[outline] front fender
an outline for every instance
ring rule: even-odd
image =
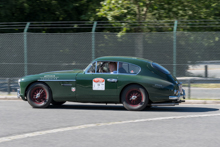
[[[25,94],[26,90],[32,83],[37,82],[40,77],[40,75],[29,75],[31,76],[26,76],[18,80],[20,80],[20,96],[21,96],[23,100],[27,100],[25,98]]]

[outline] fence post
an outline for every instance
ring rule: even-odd
[[[96,20],[93,24],[92,33],[92,60],[96,59],[95,58],[95,31],[97,23],[97,22]]]
[[[176,33],[178,21],[176,19],[174,23],[173,34],[173,75],[176,76]]]
[[[9,95],[10,93],[11,90],[10,89],[10,78],[7,78],[7,91]]]
[[[26,76],[28,74],[27,63],[27,33],[30,23],[31,22],[27,22],[27,24],[26,25],[23,34],[24,32],[24,75]]]
[[[209,66],[205,65],[205,78],[209,77],[208,76],[208,67]]]
[[[189,78],[188,85],[188,97],[190,100],[191,94],[191,80]]]

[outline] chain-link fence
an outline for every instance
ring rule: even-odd
[[[176,32],[176,60],[174,63],[174,37],[172,32],[153,32],[151,33],[130,33],[120,36],[116,33],[56,33],[27,33],[26,39],[24,33],[0,34],[0,78],[17,78],[25,75],[36,74],[43,72],[60,70],[81,69],[85,68],[93,59],[92,54],[95,58],[102,56],[136,56],[145,58],[159,63],[164,66],[172,72],[173,72],[174,66],[176,67],[176,76],[204,76],[204,65],[208,65],[209,72],[209,76],[214,77],[219,77],[220,73],[220,32]]]
[[[184,83],[188,83],[188,99],[192,93],[192,98],[220,98],[217,90],[211,88],[219,88],[220,85],[216,84],[207,86],[205,90],[198,89],[192,84],[192,90],[190,93],[190,83],[195,83],[192,79],[203,81],[205,79],[206,83],[213,83],[213,80],[219,83],[217,79],[211,79],[207,80],[207,78],[202,79],[197,77],[203,77],[220,78],[220,51],[219,47],[220,43],[220,26],[219,20],[160,20],[158,21],[152,20],[141,22],[107,22],[100,21],[90,22],[67,21],[57,22],[8,22],[0,23],[0,87],[0,94],[15,92],[18,87],[17,79],[26,75],[35,74],[44,72],[62,70],[83,69],[94,59],[101,56],[128,56],[145,58],[157,62],[165,67],[175,75]],[[114,32],[120,32],[125,25],[129,28],[127,34],[113,33]],[[130,33],[138,30],[146,33]],[[215,96],[210,96],[211,92]]]

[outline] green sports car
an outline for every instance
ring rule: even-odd
[[[140,58],[132,57],[107,56],[98,58],[93,61],[83,70],[56,71],[26,76],[18,80],[21,89],[18,89],[18,97],[21,97],[24,101],[28,101],[31,106],[35,108],[42,108],[49,107],[50,104],[55,105],[62,105],[67,101],[74,102],[109,103],[122,103],[127,110],[142,110],[145,108],[153,106],[174,106],[185,101],[180,98],[185,99],[185,92],[182,88],[182,84],[166,69],[162,66],[152,61]]]

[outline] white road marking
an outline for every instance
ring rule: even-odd
[[[5,137],[0,138],[0,143],[14,140],[28,138],[28,137],[32,137],[42,135],[55,133],[67,131],[82,129],[87,128],[95,127],[100,126],[104,126],[120,124],[132,123],[141,122],[155,121],[162,120],[178,119],[185,118],[192,118],[205,117],[216,116],[220,116],[220,113],[216,113],[218,114],[213,114],[195,115],[178,116],[166,117],[153,118],[145,119],[132,120],[124,121],[111,122],[105,123],[90,124],[75,126],[62,128],[49,130],[44,131],[40,131],[29,133],[18,135],[11,136]]]

